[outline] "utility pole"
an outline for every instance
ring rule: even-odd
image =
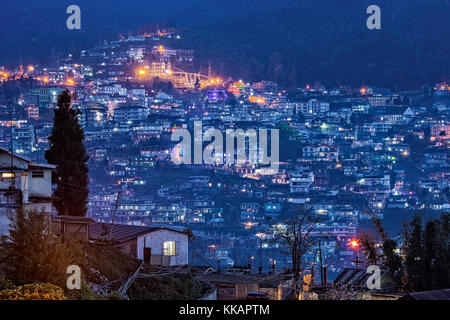
[[[361,261],[359,259],[359,247],[360,245],[358,240],[354,239],[352,239],[349,244],[352,248],[356,249],[356,260],[352,260],[351,262],[355,262],[356,263],[356,267],[357,271],[359,269],[359,265]]]
[[[311,289],[314,286],[315,282],[315,266],[316,258],[318,250],[315,250],[313,259],[311,277]]]
[[[259,256],[259,274],[262,274],[262,241],[260,238],[259,243],[260,241]]]
[[[234,262],[233,264],[235,269],[237,266],[237,262],[236,264],[237,258],[237,252],[236,243],[236,239],[234,236],[233,240],[234,258]]]
[[[359,246],[357,246],[356,249],[356,262],[355,260],[356,266],[357,271],[359,268],[359,262],[360,264],[359,257]]]
[[[321,248],[321,242],[319,239],[319,252],[320,268],[321,284],[322,290],[324,286],[323,267],[322,255]]]
[[[13,113],[13,108],[11,100],[9,100],[8,103],[9,103],[10,119],[10,133],[11,137],[10,144],[10,168],[12,177],[11,178],[11,190],[14,189],[15,180],[14,167],[14,158],[13,139]]]
[[[114,225],[114,223],[116,212],[118,205],[119,198],[122,191],[123,190],[119,190],[117,195],[114,209],[112,218],[112,222],[111,226],[108,240],[111,241],[112,233]]]

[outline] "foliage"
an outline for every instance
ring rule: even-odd
[[[168,276],[153,277],[136,279],[135,281],[129,289],[127,293],[131,300],[192,300],[200,298],[202,294],[202,286],[200,282],[195,279],[190,273],[186,274],[176,274]]]
[[[381,239],[381,249],[376,248],[377,240],[373,235],[366,233],[360,235],[361,246],[366,255],[368,263],[379,265],[390,272],[401,289],[405,291],[421,291],[448,288],[450,285],[450,245],[449,240],[450,218],[450,214],[444,212],[439,219],[432,218],[427,221],[424,229],[423,222],[423,214],[419,213],[414,215],[413,219],[409,223],[404,222],[401,234],[402,238],[402,246],[388,235],[379,219],[372,215],[372,221],[378,234]],[[396,249],[401,249],[402,254],[397,254]]]
[[[63,242],[52,232],[50,218],[47,214],[40,214],[34,211],[26,211],[20,207],[11,218],[11,224],[9,232],[9,236],[4,237],[0,244],[0,249],[3,250],[5,257],[3,262],[8,276],[15,284],[22,284],[40,282],[48,282],[63,286],[67,277],[66,272],[68,265],[77,264],[82,260],[82,253],[79,246],[75,243],[70,241]]]
[[[450,245],[449,241],[450,217],[449,213],[443,213],[440,219],[429,219],[423,229],[422,215],[416,214],[410,223],[404,225],[403,235],[405,242],[405,249],[406,289],[413,291],[418,291],[448,288],[450,285]]]
[[[54,112],[54,123],[51,135],[49,137],[50,149],[45,151],[45,157],[49,163],[57,166],[56,175],[56,179],[57,187],[54,193],[55,200],[54,203],[57,210],[60,215],[85,216],[87,211],[88,183],[88,168],[86,164],[89,158],[83,145],[84,135],[82,127],[79,125],[76,111],[70,107],[72,98],[70,91],[66,90],[59,95],[58,100],[57,107]]]
[[[16,288],[16,287],[12,281],[8,279],[3,278],[5,277],[0,277],[0,290],[12,289]]]
[[[378,265],[384,269],[388,270],[394,277],[399,286],[404,276],[404,272],[401,258],[395,251],[398,245],[396,241],[390,238],[381,221],[376,215],[369,211],[365,212],[370,214],[376,233],[381,239],[381,251],[377,247],[377,240],[373,235],[366,233],[361,233],[360,238],[361,246],[366,255],[369,264]]]
[[[380,259],[380,255],[376,246],[376,240],[374,235],[368,232],[361,232],[359,236],[361,247],[366,256],[366,257],[368,264],[373,265],[378,265],[378,263]]]
[[[50,283],[35,283],[31,284],[27,284],[18,287],[14,289],[7,289],[0,292],[0,300],[66,300],[66,297],[62,288],[57,286]]]
[[[82,265],[83,274],[85,275],[85,279],[91,283],[98,284],[126,277],[135,271],[139,265],[138,260],[131,256],[127,255],[118,249],[105,242],[104,244],[88,244],[83,247],[86,253],[86,259]]]
[[[322,300],[360,300],[359,298],[359,294],[358,290],[356,290],[349,285],[334,285],[332,288],[328,289],[324,292],[324,294],[319,295],[319,299]]]

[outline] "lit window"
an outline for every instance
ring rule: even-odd
[[[1,177],[5,179],[8,178],[14,178],[14,173],[12,172],[2,172]]]
[[[166,241],[163,243],[164,255],[167,256],[172,256],[176,255],[177,252],[176,243],[175,241]]]

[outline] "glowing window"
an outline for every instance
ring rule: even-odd
[[[14,178],[14,173],[12,172],[2,172],[1,177],[5,179],[8,178]]]
[[[172,256],[176,255],[177,251],[176,253],[176,242],[174,241],[165,241],[163,244],[163,252],[165,256]]]

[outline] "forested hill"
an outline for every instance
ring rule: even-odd
[[[99,39],[115,39],[119,33],[126,34],[151,21],[164,20],[175,21],[185,32],[182,45],[196,50],[197,63],[205,65],[209,62],[222,76],[230,75],[251,80],[268,79],[290,87],[299,86],[319,80],[327,85],[350,84],[354,85],[371,84],[382,86],[410,88],[447,79],[450,73],[450,5],[449,0],[246,0],[167,0],[163,1],[147,0],[76,0],[18,0],[3,4],[0,16],[2,46],[0,50],[0,64],[23,62],[45,62],[53,52],[76,53],[82,48],[97,43]],[[82,11],[82,31],[71,31],[65,30],[65,8],[70,4],[78,4]],[[382,30],[367,30],[366,25],[366,8],[374,3],[381,6]]]
[[[12,1],[1,0],[0,21],[0,65],[7,64],[28,63],[32,61],[36,63],[45,63],[49,61],[52,55],[70,53],[75,54],[82,48],[94,45],[103,40],[115,40],[119,34],[135,33],[139,27],[155,21],[171,21],[181,28],[202,23],[211,23],[231,17],[252,14],[269,9],[282,7],[288,5],[291,0],[142,0],[16,0]],[[66,12],[67,7],[74,4],[79,5],[81,12],[81,30],[68,30],[66,26],[66,20],[69,16]]]
[[[196,49],[201,61],[214,57],[213,61],[220,66],[221,72],[252,79],[267,78],[286,85],[301,85],[318,80],[329,85],[346,84],[359,85],[367,83],[381,86],[410,88],[448,78],[450,74],[450,8],[448,0],[380,0],[376,1],[354,0],[336,1],[328,0],[314,1],[300,1],[289,9],[273,10],[248,17],[239,17],[193,30],[188,40]],[[367,30],[366,25],[366,8],[375,2],[381,7],[381,30]]]

